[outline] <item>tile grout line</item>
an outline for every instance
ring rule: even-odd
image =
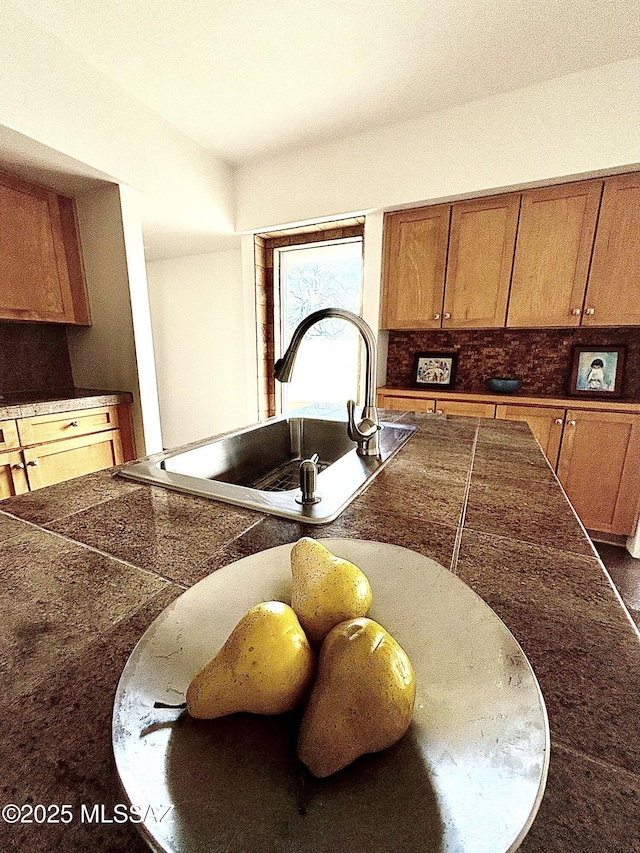
[[[611,762],[589,754],[583,751],[570,746],[553,737],[553,732],[551,732],[552,737],[551,739],[552,747],[578,757],[605,770],[612,771],[623,774],[635,782],[640,781],[640,775],[619,764]]]
[[[480,424],[477,424],[471,449],[471,457],[466,481],[462,507],[455,539],[450,565],[450,570],[454,575],[457,574],[457,566],[467,508],[468,501],[475,457]]]
[[[167,582],[181,587],[186,590],[189,586],[179,581],[173,579],[154,570],[143,568],[107,552],[79,540],[70,537],[57,531],[28,520],[19,518],[3,511],[1,511],[5,514],[38,531],[48,534],[68,543],[78,546],[107,558],[130,569],[133,569],[158,578]]]

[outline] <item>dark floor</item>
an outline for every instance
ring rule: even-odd
[[[630,614],[636,625],[640,628],[640,559],[633,558],[625,548],[616,545],[594,542],[595,546]]]

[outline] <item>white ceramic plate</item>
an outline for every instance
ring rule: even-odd
[[[370,616],[390,631],[408,653],[416,672],[417,694],[413,723],[403,739],[387,751],[364,757],[326,781],[303,775],[295,756],[295,715],[273,718],[239,714],[216,721],[194,721],[181,712],[154,708],[154,701],[180,703],[193,676],[220,648],[243,614],[257,602],[275,599],[290,602],[290,545],[280,546],[237,561],[205,578],[173,602],[152,624],[133,651],[121,677],[114,703],[113,748],[120,780],[128,801],[146,816],[139,828],[152,848],[173,853],[203,851],[225,853],[339,853],[379,853],[437,851],[479,853],[504,853],[517,849],[533,820],[544,792],[549,756],[549,726],[542,696],[529,661],[503,622],[473,591],[442,566],[410,550],[383,543],[345,539],[321,540],[332,552],[357,564],[368,575],[374,595]]]

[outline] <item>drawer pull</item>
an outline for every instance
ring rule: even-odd
[[[563,419],[561,418],[557,418],[554,420],[554,424],[559,425],[560,425],[563,423]]]
[[[437,409],[436,412],[436,414],[440,414],[439,415],[443,414],[443,410],[441,409]]]
[[[27,462],[27,465],[31,467],[35,467],[39,465],[39,463],[37,459],[33,460],[31,460]]]
[[[25,467],[24,463],[16,463],[12,465],[12,468],[15,470],[23,470],[26,468]]]
[[[576,425],[576,421],[574,420],[569,420],[567,423],[567,425],[572,427]]]
[[[77,427],[78,425],[78,421],[76,420],[74,420],[70,422],[69,426],[72,427]]]
[[[576,316],[580,315],[581,313],[581,309],[579,308],[575,308],[571,309],[571,315]]]
[[[450,319],[451,318],[451,314],[449,312],[445,312],[443,316],[445,320],[446,319]]]
[[[439,320],[440,318],[440,314],[438,313],[434,313],[433,316],[433,320]]]
[[[591,307],[589,308],[587,308],[585,312],[586,315],[592,315],[595,313],[595,309]]]

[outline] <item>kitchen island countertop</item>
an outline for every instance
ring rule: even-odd
[[[0,622],[3,679],[0,804],[35,805],[69,805],[70,822],[0,824],[1,849],[26,852],[50,850],[142,853],[146,848],[131,823],[107,822],[120,801],[111,751],[110,727],[113,698],[122,669],[135,643],[155,617],[184,590],[218,568],[244,556],[304,536],[372,539],[411,548],[443,564],[474,589],[506,623],[527,655],[537,675],[547,705],[551,734],[551,760],[546,791],[537,817],[521,848],[525,853],[640,852],[639,635],[592,546],[527,426],[518,422],[389,413],[387,419],[414,421],[419,428],[414,437],[334,523],[314,528],[248,510],[119,478],[114,468],[0,502]],[[97,803],[106,820],[83,821]]]

